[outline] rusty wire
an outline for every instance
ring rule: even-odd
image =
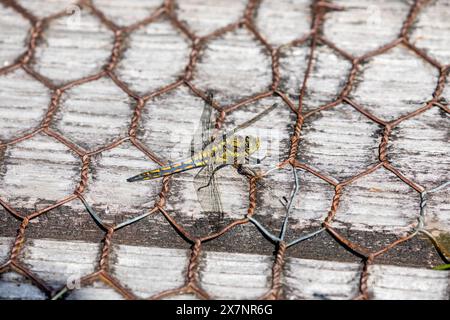
[[[21,221],[8,261],[0,267],[0,273],[14,271],[28,278],[50,298],[60,298],[70,290],[67,286],[56,291],[25,267],[19,258],[24,243],[27,226],[31,220],[77,198],[83,202],[92,217],[105,232],[100,258],[96,271],[82,278],[81,285],[87,285],[100,280],[128,299],[138,298],[109,272],[109,259],[115,230],[129,225],[152,214],[162,214],[183,238],[192,245],[185,281],[182,287],[161,292],[148,298],[157,299],[185,293],[194,294],[207,300],[211,296],[202,289],[198,279],[198,268],[203,243],[220,237],[238,225],[257,222],[254,217],[257,204],[258,181],[263,175],[247,175],[249,186],[247,214],[245,218],[234,221],[217,232],[203,237],[198,237],[187,232],[172,216],[165,207],[170,186],[170,176],[162,179],[161,190],[153,208],[143,215],[116,225],[104,224],[82,197],[88,183],[89,168],[92,156],[116,147],[128,140],[153,161],[161,165],[165,162],[151,152],[136,136],[142,112],[148,100],[186,84],[194,93],[208,102],[207,95],[192,83],[194,69],[203,49],[209,40],[239,28],[246,28],[264,46],[272,61],[272,83],[269,90],[229,105],[221,106],[212,101],[212,105],[218,112],[216,127],[220,128],[228,114],[255,101],[271,96],[279,96],[297,116],[291,136],[288,158],[278,164],[277,168],[290,166],[294,171],[299,170],[307,171],[331,185],[335,191],[330,208],[320,230],[326,230],[341,245],[363,259],[358,295],[356,299],[370,299],[368,280],[370,268],[378,257],[399,244],[413,238],[420,232],[428,236],[447,264],[449,255],[433,236],[423,229],[427,190],[402,174],[387,159],[390,132],[401,122],[416,116],[432,108],[439,108],[449,114],[449,108],[441,96],[450,66],[439,63],[409,41],[408,32],[426,1],[416,0],[412,5],[397,39],[360,57],[356,57],[340,49],[330,40],[323,36],[322,29],[326,14],[332,10],[346,10],[330,2],[314,0],[311,5],[311,28],[306,36],[292,41],[289,46],[309,43],[309,54],[306,71],[300,88],[298,101],[293,101],[280,88],[280,74],[279,65],[280,47],[272,47],[254,24],[254,16],[260,0],[249,0],[240,19],[205,36],[199,37],[180,21],[175,12],[175,0],[167,0],[148,17],[129,26],[121,27],[110,20],[89,0],[82,0],[77,4],[83,8],[89,8],[114,35],[114,42],[108,62],[98,73],[57,86],[50,80],[36,72],[30,65],[37,46],[50,22],[67,14],[62,12],[40,19],[13,0],[0,0],[5,5],[13,9],[30,22],[27,50],[12,64],[0,69],[0,76],[21,68],[52,91],[52,95],[46,114],[39,127],[30,133],[0,145],[1,149],[30,138],[37,134],[45,134],[65,145],[78,155],[82,162],[80,180],[73,193],[50,206],[25,216],[0,197],[0,204],[13,216]],[[421,204],[417,225],[411,232],[376,252],[360,246],[342,235],[332,225],[345,187],[381,167],[386,168],[421,195]],[[339,183],[297,159],[302,127],[305,119],[321,111],[335,107],[343,101],[371,120],[384,128],[379,146],[379,162],[360,173]],[[432,99],[419,109],[392,121],[385,121],[372,114],[349,97],[362,63],[399,45],[403,45],[425,61],[440,71]],[[94,151],[87,151],[71,142],[64,136],[49,127],[59,107],[62,94],[68,89],[107,76],[136,102],[127,136],[119,139]],[[133,92],[115,73],[115,69],[122,56],[124,41],[132,32],[152,22],[165,15],[179,32],[183,33],[191,41],[191,50],[185,72],[181,78],[155,91],[142,95]],[[350,61],[352,66],[343,89],[335,100],[308,112],[303,112],[303,101],[313,67],[317,44],[327,46],[344,59]],[[287,244],[281,236],[275,243],[276,249],[272,271],[271,289],[261,298],[270,299],[283,299],[282,280],[286,249],[291,245],[297,245],[301,240]]]

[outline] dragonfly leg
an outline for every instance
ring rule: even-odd
[[[198,188],[197,191],[198,191],[209,186],[210,186],[211,183],[215,173],[219,170],[229,165],[230,164],[222,164],[215,168],[214,169],[210,176],[207,184]]]
[[[246,158],[247,163],[250,163],[258,165],[262,163],[263,160],[267,158],[267,155],[261,158],[252,156],[250,156],[247,160]]]
[[[241,164],[240,164],[236,166],[235,167],[239,174],[247,176],[256,176],[257,174],[256,172],[249,167]]]

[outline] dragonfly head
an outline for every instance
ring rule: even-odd
[[[257,136],[246,135],[244,137],[246,153],[248,153],[248,155],[250,155],[256,152],[260,149],[261,142],[259,137]]]

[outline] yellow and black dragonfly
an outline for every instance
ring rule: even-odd
[[[215,173],[222,168],[230,165],[235,167],[239,173],[245,172],[245,165],[251,162],[251,157],[261,148],[261,142],[259,137],[254,135],[238,135],[239,131],[248,127],[269,113],[277,107],[276,103],[251,119],[231,130],[222,134],[214,129],[215,125],[215,119],[213,116],[213,97],[211,93],[207,93],[207,103],[206,101],[201,117],[199,127],[192,140],[190,157],[139,174],[127,179],[128,182],[132,182],[155,179],[193,169],[200,169],[193,180],[196,187],[197,197],[205,211],[223,214],[221,201],[216,179]],[[256,164],[259,160],[253,159]]]

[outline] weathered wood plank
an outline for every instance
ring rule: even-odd
[[[431,99],[439,74],[439,70],[422,59],[417,56],[416,54],[402,46],[398,46],[382,54],[373,58],[364,66],[359,74],[356,86],[350,96],[363,107],[379,118],[384,120],[391,121],[410,113],[418,109]]]
[[[72,88],[64,93],[61,105],[52,124],[55,129],[67,138],[77,145],[88,150],[94,150],[111,143],[120,137],[126,137],[133,112],[134,103],[130,100],[129,96],[116,86],[111,79],[105,77],[96,81]]]
[[[404,1],[393,1],[385,0],[373,2],[369,1],[345,0],[334,1],[334,3],[341,6],[344,10],[331,12],[327,17],[324,24],[324,36],[332,41],[340,48],[350,53],[355,56],[360,56],[368,52],[376,49],[395,40],[398,36],[402,27],[402,24],[406,17],[409,9],[413,2],[408,0]]]
[[[139,29],[132,33],[127,40],[127,48],[123,53],[123,58],[120,60],[117,71],[118,76],[134,90],[141,94],[155,91],[163,86],[168,85],[178,80],[188,62],[189,57],[190,43],[186,36],[174,27],[167,18],[162,17],[156,21]]]
[[[71,81],[98,73],[106,63],[112,49],[113,41],[113,33],[86,9],[76,12],[79,17],[72,20],[68,17],[63,17],[52,21],[44,33],[43,40],[37,48],[33,66],[34,70],[58,84],[66,83]]]
[[[120,1],[98,0],[94,0],[93,2],[97,8],[99,8],[109,19],[115,23],[120,26],[128,26],[138,22],[146,18],[156,11],[155,10],[163,4],[163,0],[146,0],[127,2]]]
[[[424,50],[434,58],[443,64],[450,64],[450,54],[448,49],[450,45],[450,40],[448,36],[450,29],[450,9],[449,11],[450,4],[446,1],[440,1],[432,0],[422,11],[419,15],[416,24],[411,33],[411,40],[420,48]]]
[[[306,90],[306,94],[303,98],[303,109],[305,112],[310,111],[335,100],[342,90],[345,84],[345,79],[350,71],[351,63],[343,58],[326,46],[319,45],[316,51],[314,59],[314,67],[311,72]],[[297,102],[299,98],[299,89],[301,88],[307,68],[307,60],[309,57],[309,41],[301,45],[289,46],[281,49],[280,65],[281,79],[281,89],[290,95],[293,101]]]
[[[27,247],[22,257],[31,270],[57,290],[68,282],[77,288],[69,295],[67,299],[116,299],[121,297],[113,289],[99,282],[87,287],[77,287],[77,279],[94,271],[95,267],[94,263],[99,246],[91,243],[47,240],[34,240]],[[180,287],[184,282],[185,269],[189,255],[189,251],[184,250],[121,245],[114,247],[114,260],[113,275],[139,297],[144,298],[165,290]],[[214,298],[239,299],[258,298],[269,289],[271,273],[271,258],[263,255],[222,253],[207,251],[201,258],[199,279],[201,287]],[[359,264],[293,258],[289,258],[284,268],[283,277],[284,292],[287,299],[348,299],[357,295],[361,268]],[[449,299],[448,272],[381,265],[376,265],[370,269],[369,281],[373,297],[377,299]],[[0,298],[19,298],[32,297],[36,299],[44,298],[37,288],[25,282],[13,274],[1,275]],[[5,256],[11,238],[0,238],[0,257]],[[174,298],[188,298],[193,296],[177,296]]]
[[[70,0],[50,0],[46,1],[44,6],[42,0],[18,0],[18,3],[22,5],[26,9],[33,13],[36,16],[40,18],[44,18],[60,12],[74,8],[74,3]]]
[[[204,50],[195,70],[193,82],[197,87],[203,90],[209,89],[213,91],[218,102],[224,106],[234,103],[257,94],[268,90],[271,84],[272,76],[269,71],[271,67],[269,54],[262,44],[246,29],[239,29],[226,33],[221,37],[210,40]],[[233,69],[233,74],[227,71]]]
[[[26,49],[25,41],[27,37],[30,26],[29,22],[20,16],[20,15],[10,8],[5,7],[3,4],[0,4],[0,27],[2,31],[0,38],[0,68],[9,66],[15,62],[15,61]]]
[[[175,5],[175,12],[180,20],[181,21],[186,24],[190,31],[199,36],[204,36],[228,25],[237,22],[243,15],[247,2],[244,0],[216,0],[213,5],[201,0],[190,0],[186,1],[178,1]]]
[[[48,206],[49,202],[54,202],[69,195],[74,191],[78,178],[80,167],[80,160],[65,146],[45,135],[41,134],[21,142],[6,150],[5,160],[1,163],[4,169],[1,182],[1,188],[2,198],[21,210],[30,213]]]
[[[311,3],[308,1],[297,1],[289,0],[287,1],[279,1],[275,2],[271,1],[263,1],[259,7],[255,19],[255,23],[259,30],[269,43],[276,46],[282,45],[303,37],[309,32],[312,21],[311,16]]]
[[[0,85],[2,89],[0,92],[0,117],[2,121],[0,123],[0,141],[5,142],[11,140],[16,137],[24,135],[38,127],[47,110],[50,97],[49,90],[42,84],[27,74],[22,70],[16,70],[0,78]]]
[[[413,229],[419,215],[420,195],[387,170],[380,168],[345,187],[332,225],[347,238],[372,250],[380,249]],[[80,179],[81,161],[74,153],[51,137],[42,133],[24,141],[0,148],[0,197],[23,214],[44,208],[73,193]],[[301,131],[298,159],[330,178],[335,184],[361,172],[377,162],[383,128],[345,102],[306,118]],[[31,221],[25,232],[26,240],[21,259],[52,286],[59,287],[74,273],[91,273],[98,259],[99,245],[104,233],[93,221],[79,200],[73,200]],[[114,233],[111,266],[114,274],[138,296],[144,297],[182,285],[186,271],[189,244],[180,237],[161,214],[156,214]],[[419,109],[431,98],[438,81],[438,70],[401,45],[365,62],[358,72],[350,97],[363,108],[384,120],[391,121]],[[218,105],[226,106],[269,89],[272,81],[270,53],[249,31],[241,28],[207,41],[201,51],[191,82],[201,90],[213,89]],[[256,298],[268,289],[274,246],[250,223],[233,229],[217,239],[205,244],[200,263],[200,284],[215,298]],[[65,94],[50,126],[80,147],[93,150],[127,134],[136,103],[109,79],[103,78],[69,89]],[[127,184],[124,179],[157,165],[128,141],[92,157],[88,173],[88,183],[84,196],[106,223],[119,223],[148,211],[158,198],[162,182]],[[106,62],[113,46],[113,34],[88,10],[81,10],[79,20],[61,17],[45,29],[32,64],[34,69],[59,84],[98,72]],[[357,294],[361,259],[347,251],[327,233],[323,233],[288,250],[283,279],[285,298],[350,298]],[[166,18],[162,17],[127,35],[116,73],[118,78],[139,94],[146,94],[178,80],[189,60],[191,41]],[[388,160],[406,177],[428,189],[436,187],[449,180],[449,114],[435,106],[425,112],[401,123],[391,131],[388,146]],[[374,298],[448,298],[448,274],[425,269],[443,263],[427,238],[418,236],[379,257],[371,271],[369,288]],[[322,35],[340,48],[358,57],[393,40],[398,36],[412,1],[348,1],[335,1],[345,10],[326,12]],[[167,93],[149,99],[143,109],[137,133],[138,139],[162,161],[173,161],[186,156],[203,108],[203,101],[186,86],[182,85]],[[255,11],[255,25],[269,43],[280,47],[280,88],[296,105],[310,56],[310,41],[294,46],[284,45],[307,34],[311,23],[311,2],[286,0],[273,3],[264,0]],[[217,176],[226,214],[223,218],[203,213],[192,180],[196,172],[182,173],[171,178],[166,208],[179,224],[195,236],[207,235],[244,216],[248,205],[248,181],[230,167],[219,172]],[[0,76],[0,141],[5,142],[29,132],[39,124],[50,102],[49,90],[20,69]],[[280,97],[266,97],[227,114],[223,127],[229,129],[244,122],[275,102],[279,103],[277,110],[241,133],[259,135],[264,143],[262,168],[267,169],[288,156],[289,139],[294,129],[296,116]],[[333,201],[334,186],[304,170],[299,170],[300,190],[291,214],[287,236],[289,241],[319,228]],[[303,107],[308,112],[334,100],[344,87],[351,68],[350,61],[320,42],[316,49]],[[246,2],[190,0],[175,3],[175,13],[194,34],[201,36],[239,20],[243,16]],[[448,64],[448,3],[430,0],[419,14],[411,32],[412,41],[442,64]],[[276,170],[259,182],[255,218],[275,234],[279,232],[285,211],[279,200],[290,195],[293,184],[292,171]],[[11,64],[26,48],[25,39],[30,25],[10,9],[0,6],[0,28],[8,31],[0,35],[0,67]],[[162,2],[154,0],[131,2],[98,0],[93,3],[118,25],[129,25],[148,17]],[[450,206],[448,188],[429,195],[425,216],[425,227],[448,247]],[[7,298],[43,298],[43,294],[21,277],[8,273],[0,278],[0,295]],[[0,260],[4,261],[20,223],[1,206],[0,218]],[[40,17],[75,8],[66,1],[43,2],[34,0],[20,3]],[[72,294],[69,298],[121,298],[109,289],[97,284]],[[450,101],[448,80],[442,96]]]

